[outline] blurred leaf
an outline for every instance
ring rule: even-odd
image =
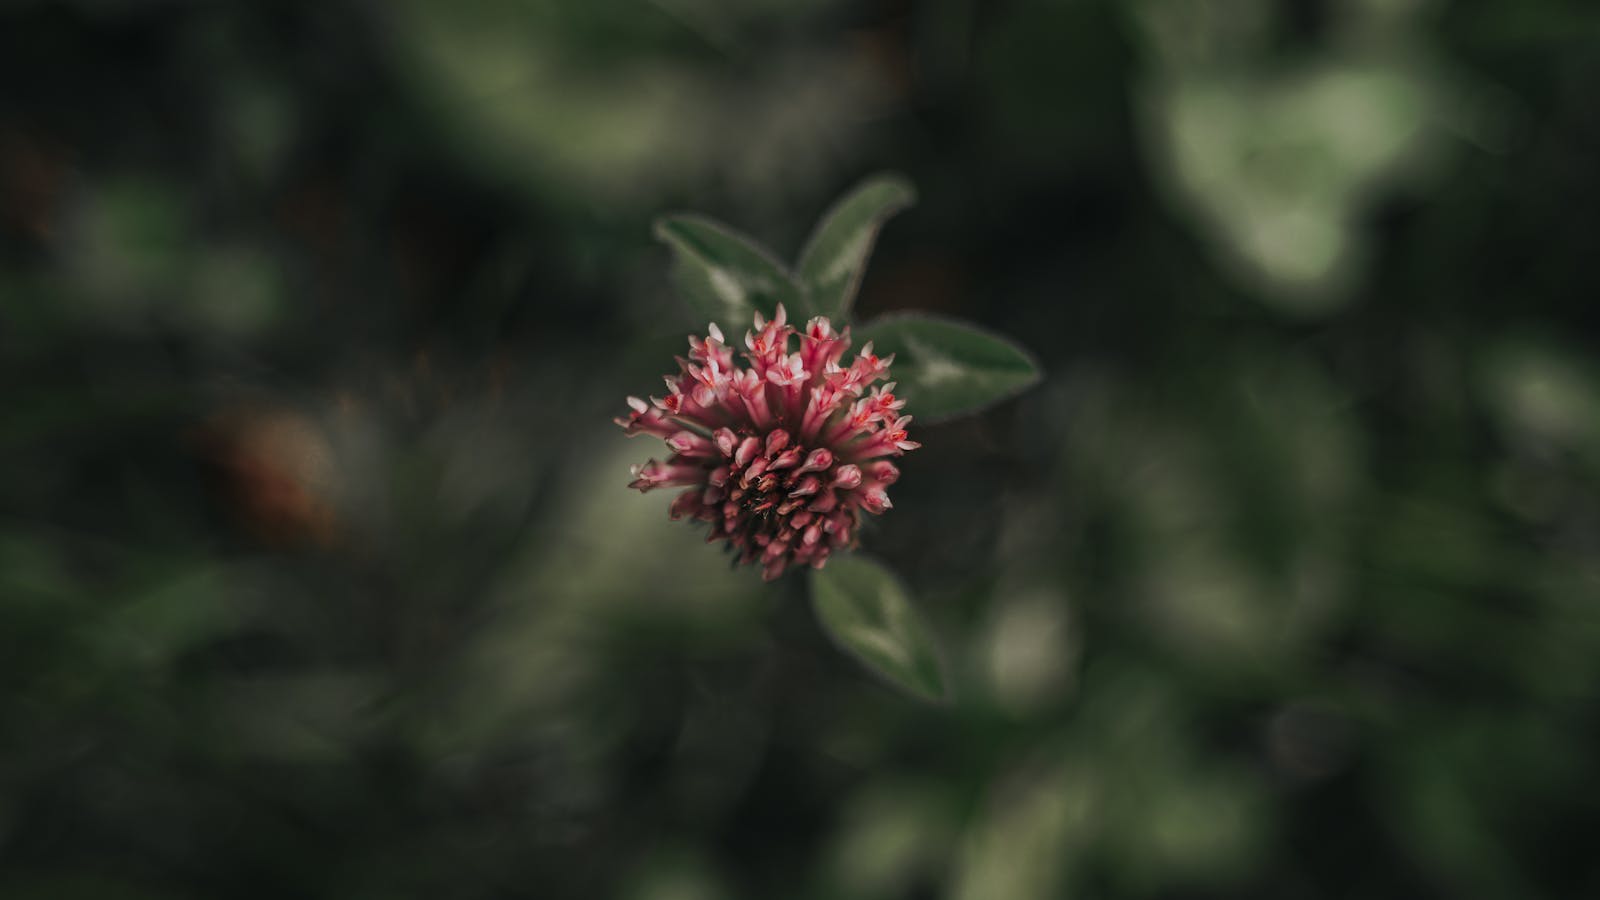
[[[289,674],[265,674],[208,681],[210,707],[206,718],[214,729],[215,748],[235,758],[294,763],[337,763],[348,759],[383,722],[384,700],[390,696],[382,674],[371,670],[349,669],[302,670]]]
[[[935,781],[922,781],[886,775],[866,782],[844,804],[823,869],[825,887],[812,895],[839,899],[904,897],[912,894],[918,884],[936,876],[947,866],[959,834],[959,814],[950,801],[948,785]]]
[[[189,562],[189,567],[142,590],[131,591],[127,601],[115,606],[101,618],[85,625],[85,632],[94,650],[104,658],[147,665],[162,665],[184,651],[227,633],[238,625],[238,610],[221,599],[228,596],[230,585],[225,570]]]
[[[872,132],[870,124],[885,104],[886,73],[829,42],[812,42],[766,56],[761,65],[738,65],[735,57],[805,23],[840,0],[766,0],[733,4],[712,0],[661,0],[649,3],[530,3],[523,0],[401,0],[383,5],[400,77],[430,116],[431,132],[487,177],[522,190],[543,209],[554,204],[627,216],[655,206],[689,186],[715,182],[746,198],[759,199],[781,183],[786,191],[813,188],[833,174],[828,161]]]
[[[1021,762],[989,783],[985,800],[974,812],[961,845],[952,855],[952,868],[946,896],[958,900],[983,900],[993,898],[1074,896],[1067,888],[1070,870],[1076,868],[1084,853],[1084,845],[1092,841],[1106,803],[1105,792],[1093,769],[1066,756],[1060,748],[1051,748],[1054,752],[1034,761]]]
[[[783,303],[792,317],[801,319],[811,314],[783,264],[758,243],[713,220],[693,214],[664,216],[655,222],[654,234],[673,249],[675,256],[674,281],[686,301],[703,320],[727,322],[731,327],[750,320],[756,310],[771,318],[778,303]]]
[[[628,878],[629,886],[622,895],[628,900],[720,900],[728,895],[713,864],[694,845],[670,846],[655,849],[643,863],[636,866]]]
[[[1010,339],[991,334],[965,322],[912,313],[878,319],[855,330],[856,340],[863,343],[871,340],[878,355],[896,354],[891,374],[900,386],[896,393],[908,400],[906,410],[923,421],[942,419],[975,412],[1023,391],[1038,381],[1042,373],[1030,354]]]
[[[1371,250],[1362,215],[1398,187],[1421,187],[1435,167],[1430,164],[1443,145],[1430,112],[1438,105],[1438,86],[1413,66],[1378,61],[1328,60],[1287,72],[1240,74],[1232,66],[1220,74],[1178,77],[1149,90],[1144,104],[1153,126],[1145,130],[1174,201],[1183,208],[1201,237],[1213,245],[1226,272],[1283,311],[1311,314],[1327,313],[1347,303],[1363,277]]]
[[[818,314],[839,318],[845,317],[850,310],[879,231],[890,217],[915,203],[915,189],[907,179],[899,175],[881,174],[867,179],[838,201],[820,221],[801,255],[796,272],[797,277],[809,290],[812,303]]]
[[[862,556],[833,557],[825,568],[812,572],[812,599],[819,623],[840,647],[887,680],[921,698],[938,701],[948,696],[935,639],[916,613],[901,582],[883,565]]]

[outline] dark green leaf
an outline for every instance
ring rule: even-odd
[[[662,217],[655,222],[655,235],[673,249],[675,257],[674,281],[686,301],[702,319],[726,325],[731,329],[745,328],[756,310],[771,318],[778,303],[784,303],[792,319],[802,319],[810,313],[785,267],[761,245],[719,223],[697,215],[685,214]]]
[[[900,384],[895,393],[907,401],[905,412],[925,422],[975,412],[1025,390],[1038,381],[1042,373],[1030,354],[1015,342],[960,321],[913,313],[882,318],[855,329],[856,343],[873,342],[876,355],[895,354],[890,376]]]
[[[854,555],[832,557],[825,567],[812,573],[812,598],[818,621],[840,648],[895,685],[925,700],[943,700],[946,696],[945,680],[935,640],[912,606],[903,584],[883,565],[865,557]]]
[[[819,314],[843,319],[850,310],[878,232],[890,216],[915,203],[916,193],[909,181],[899,175],[879,175],[867,179],[835,204],[818,224],[801,255],[796,272],[798,278],[809,290],[813,305]]]

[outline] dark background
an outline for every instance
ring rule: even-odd
[[[416,897],[831,898],[1568,898],[1600,895],[1593,837],[1600,832],[1600,391],[1594,261],[1600,221],[1600,13],[1586,0],[1010,0],[187,2],[6,2],[0,8],[0,890],[4,898]],[[818,632],[797,576],[767,587],[664,517],[665,498],[626,491],[627,467],[653,452],[612,426],[626,394],[653,391],[696,322],[667,289],[668,252],[649,237],[655,214],[700,209],[793,254],[826,204],[865,174],[904,171],[922,199],[886,229],[858,305],[863,316],[912,307],[961,316],[1018,338],[1047,369],[1041,386],[976,418],[918,428],[894,501],[865,542],[904,575],[943,647],[955,699],[929,707],[876,682]]]

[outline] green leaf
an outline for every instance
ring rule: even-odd
[[[664,216],[655,222],[654,234],[673,249],[675,257],[674,281],[687,303],[706,321],[716,321],[741,330],[757,310],[770,318],[781,301],[792,319],[803,319],[810,311],[785,267],[760,244],[711,219],[691,214]]]
[[[883,317],[854,330],[856,343],[873,342],[876,355],[895,354],[890,377],[900,384],[895,393],[906,400],[905,412],[921,421],[932,421],[975,412],[1021,392],[1040,380],[1041,370],[1030,354],[1017,343],[962,321],[914,313]]]
[[[885,566],[861,555],[833,556],[824,568],[812,571],[812,600],[819,623],[839,647],[893,684],[924,700],[943,701],[947,695],[943,670],[935,639],[912,606],[903,584]]]
[[[818,224],[801,255],[796,272],[798,280],[809,290],[813,305],[819,314],[841,319],[847,315],[852,305],[878,232],[891,216],[915,203],[916,193],[910,182],[899,175],[878,175],[867,179],[835,204]]]

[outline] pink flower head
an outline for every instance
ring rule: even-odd
[[[663,439],[672,453],[664,463],[653,459],[633,469],[633,486],[642,492],[665,486],[686,486],[670,507],[670,517],[709,522],[708,542],[724,541],[744,563],[760,563],[766,580],[773,580],[791,565],[823,566],[833,549],[856,546],[861,513],[880,514],[891,506],[886,490],[900,475],[889,459],[921,445],[907,439],[905,428],[912,418],[898,414],[905,402],[895,398],[892,381],[866,392],[869,385],[886,377],[893,357],[874,357],[870,343],[847,365],[840,362],[850,345],[849,328],[837,333],[828,318],[815,317],[801,330],[787,324],[781,304],[770,323],[758,312],[744,339],[743,365],[739,365],[715,323],[706,338],[690,337],[688,358],[678,357],[679,374],[667,377],[668,396],[645,401],[629,397],[630,414],[616,420],[630,435],[649,434]]]

